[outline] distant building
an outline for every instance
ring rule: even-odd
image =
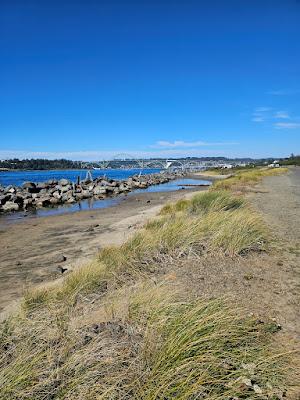
[[[279,168],[280,167],[279,160],[275,160],[270,164],[269,163],[268,167],[273,168]]]

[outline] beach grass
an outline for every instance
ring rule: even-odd
[[[270,398],[282,395],[287,387],[287,379],[294,374],[288,353],[281,354],[272,344],[272,334],[253,318],[245,316],[241,310],[233,309],[223,300],[200,301],[182,301],[182,295],[177,295],[172,287],[142,283],[114,291],[108,298],[93,309],[86,303],[71,309],[64,305],[50,304],[45,308],[37,310],[30,318],[21,316],[10,322],[10,331],[1,332],[1,346],[7,349],[1,360],[0,380],[2,389],[0,396],[2,400],[49,399],[163,399],[196,399],[202,396],[214,399],[242,398],[257,399]]]
[[[238,172],[228,178],[214,183],[213,188],[217,190],[224,189],[229,190],[242,190],[248,187],[256,184],[261,181],[264,177],[280,175],[285,173],[289,170],[284,167],[278,168],[255,168]]]

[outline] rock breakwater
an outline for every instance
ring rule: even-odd
[[[170,173],[164,173],[141,175],[135,175],[125,180],[115,180],[104,177],[99,177],[95,179],[87,179],[80,182],[74,183],[66,179],[54,180],[50,180],[38,183],[32,182],[26,182],[20,187],[11,185],[6,187],[0,186],[0,212],[11,212],[46,207],[53,207],[64,204],[72,204],[89,198],[104,199],[108,197],[116,196],[122,193],[126,193],[136,189],[145,189],[150,186],[169,182],[171,180],[178,179],[185,174],[180,172]]]

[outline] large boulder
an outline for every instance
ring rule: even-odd
[[[92,197],[92,193],[88,190],[83,190],[82,193],[82,198],[88,198]]]
[[[28,208],[31,206],[32,206],[33,200],[32,198],[28,198],[24,200],[23,204],[23,208],[27,209]]]
[[[70,181],[66,179],[60,179],[59,181],[59,185],[64,186],[71,184],[70,183]]]
[[[53,205],[55,205],[59,203],[59,199],[54,197],[53,196],[50,200],[50,204]]]
[[[48,185],[44,182],[40,182],[38,183],[37,183],[36,187],[38,190],[47,189]]]
[[[103,186],[108,186],[109,184],[110,183],[106,180],[101,179],[103,180],[100,181],[100,185]]]
[[[52,196],[58,200],[61,200],[61,193],[60,195],[59,191],[54,191],[56,192],[53,192]]]
[[[58,181],[54,179],[51,179],[46,182],[49,186],[55,186],[58,182]]]
[[[6,192],[9,193],[13,194],[16,193],[16,189],[13,187],[8,187],[10,188],[6,188]]]
[[[131,187],[132,186],[126,186],[125,183],[121,183],[119,187],[119,191],[122,192],[126,192],[130,191]]]
[[[36,184],[33,182],[31,182],[27,181],[29,182],[24,182],[24,184],[22,186],[23,189],[28,189],[26,190],[30,189],[34,189],[36,188]]]
[[[111,193],[110,194],[114,192],[114,187],[110,186],[107,186],[106,189],[107,193]]]
[[[18,204],[11,201],[7,201],[2,207],[3,210],[6,211],[17,211],[19,210],[19,206]]]
[[[62,193],[66,193],[71,190],[72,190],[72,186],[68,185],[64,185],[66,186],[61,186],[61,191]]]
[[[8,201],[9,201],[11,196],[7,194],[6,195],[4,194],[0,196],[0,205],[2,205],[6,203]]]
[[[50,197],[48,196],[43,196],[45,197],[40,197],[36,202],[37,207],[45,207],[50,205],[51,204],[50,199]]]
[[[97,196],[100,195],[106,194],[107,192],[107,188],[103,186],[96,186],[93,191],[93,194]]]
[[[18,193],[17,193],[16,197],[15,202],[16,203],[20,205],[23,205],[24,201],[24,196],[22,194]]]
[[[82,200],[84,197],[82,193],[81,192],[79,193],[75,193],[75,199],[78,201]]]

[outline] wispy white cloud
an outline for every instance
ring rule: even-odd
[[[279,119],[290,119],[290,116],[288,112],[284,111],[278,111],[274,114],[274,118]]]
[[[265,120],[266,119],[262,116],[253,116],[253,118],[251,120],[254,122],[264,122]]]
[[[269,112],[273,109],[270,107],[258,107],[256,108],[255,108],[252,114],[252,116],[251,120],[254,122],[264,122],[268,117]]]
[[[295,129],[300,128],[300,123],[292,122],[278,122],[274,124],[274,127],[277,129]]]
[[[286,96],[290,95],[299,94],[300,92],[300,90],[298,89],[284,89],[280,90],[272,90],[267,92],[267,94],[273,95],[276,96]]]
[[[270,107],[259,107],[255,109],[255,112],[259,113],[264,112],[270,111],[273,109]]]
[[[173,149],[178,148],[176,149],[185,148],[194,148],[206,146],[217,146],[230,145],[234,145],[238,143],[234,142],[215,142],[195,141],[191,142],[183,141],[180,140],[171,142],[169,141],[160,140],[155,143],[156,144],[149,146],[152,148],[158,148]]]
[[[269,107],[258,107],[253,110],[251,121],[258,123],[265,122],[269,124],[273,124],[273,127],[277,129],[294,129],[299,127],[299,123],[291,120],[290,113],[287,111],[279,110]],[[280,122],[277,120],[290,120],[287,122]]]

